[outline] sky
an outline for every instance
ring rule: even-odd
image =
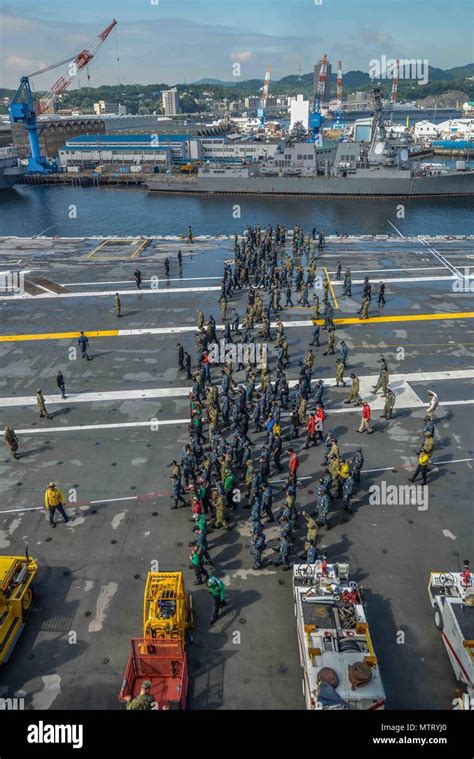
[[[308,73],[325,52],[336,68],[340,58],[344,70],[369,70],[369,60],[382,57],[426,59],[432,67],[449,68],[474,62],[474,3],[470,0],[40,0],[0,0],[0,87],[17,87],[20,77],[61,60],[87,43],[116,17],[118,27],[104,44],[90,67],[90,85],[113,84],[188,83],[207,77],[231,81],[263,77],[267,63],[271,66],[272,79],[299,72]],[[35,78],[36,89],[48,89],[61,73],[60,69]],[[240,63],[240,77],[235,77],[235,63]],[[87,83],[84,75],[73,87]]]

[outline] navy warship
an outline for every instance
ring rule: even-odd
[[[474,195],[474,173],[465,161],[457,161],[455,168],[421,162],[410,158],[409,145],[397,139],[390,138],[384,120],[380,88],[374,88],[374,101],[375,105],[370,142],[327,141],[290,137],[282,141],[273,158],[239,167],[208,163],[199,168],[196,174],[185,176],[181,174],[166,174],[152,178],[145,184],[149,190],[167,193],[180,193],[285,196],[334,196],[350,198],[449,196],[463,196]]]

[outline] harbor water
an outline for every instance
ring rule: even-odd
[[[0,236],[32,236],[41,234],[71,237],[113,235],[175,235],[187,232],[187,226],[191,225],[195,234],[234,234],[247,225],[284,224],[288,229],[298,224],[308,231],[314,226],[330,234],[395,234],[392,224],[404,235],[461,235],[474,233],[474,197],[446,198],[363,200],[300,198],[171,196],[152,193],[139,189],[111,189],[20,185],[0,193]]]

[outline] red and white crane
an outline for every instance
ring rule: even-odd
[[[338,110],[342,110],[342,105],[343,91],[342,87],[343,83],[342,64],[340,60],[338,63],[338,70],[336,80],[336,88],[337,106]]]
[[[393,105],[397,100],[397,93],[399,77],[399,59],[396,59],[396,65],[393,70],[392,77],[391,101]]]
[[[36,115],[48,112],[53,107],[55,99],[65,91],[81,70],[87,66],[118,22],[114,18],[108,27],[107,27],[89,43],[89,47],[83,49],[72,59],[70,58],[35,72],[29,75],[30,80],[34,76],[47,72],[67,63],[67,69],[63,75],[53,84],[49,92],[39,100],[36,110]]]
[[[336,111],[336,121],[333,127],[337,130],[343,131],[345,126],[344,121],[344,116],[342,103],[343,99],[343,84],[342,63],[340,60],[338,63],[338,70],[336,78],[336,98],[337,102]]]

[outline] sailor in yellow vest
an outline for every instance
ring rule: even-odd
[[[426,485],[427,471],[428,470],[429,456],[423,449],[420,449],[418,457],[418,464],[416,469],[412,478],[408,478],[412,482],[414,482],[418,475],[421,474],[423,485]]]
[[[56,526],[54,519],[55,511],[58,510],[66,524],[70,520],[66,513],[63,505],[65,500],[64,495],[60,489],[56,487],[55,483],[50,482],[45,492],[44,501],[45,507],[49,514],[49,520],[50,524],[54,529]]]

